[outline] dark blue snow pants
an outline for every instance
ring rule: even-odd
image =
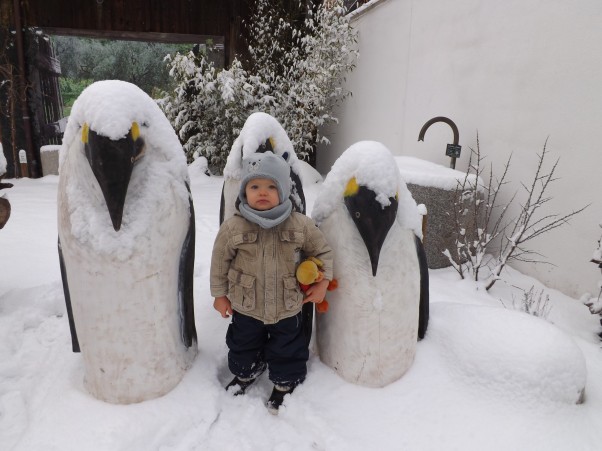
[[[232,316],[232,320],[227,331],[226,342],[229,348],[228,359],[229,369],[234,375],[244,378],[255,377],[267,367],[269,371],[269,379],[275,384],[288,386],[301,383],[305,378],[307,372],[306,363],[309,357],[308,344],[303,332],[301,312],[294,316],[283,319],[274,324],[264,324],[263,322],[235,311]]]

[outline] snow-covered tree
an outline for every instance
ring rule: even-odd
[[[342,0],[328,6],[300,2],[293,12],[284,8],[280,0],[258,0],[254,4],[249,22],[245,24],[248,37],[248,56],[235,58],[229,69],[219,70],[202,54],[177,55],[169,59],[170,73],[179,85],[159,103],[179,135],[190,162],[199,155],[205,156],[215,170],[222,171],[230,148],[246,119],[253,112],[262,111],[274,116],[285,128],[300,158],[308,158],[319,141],[328,143],[328,139],[320,134],[320,127],[336,120],[332,112],[335,105],[351,94],[342,88],[345,75],[353,69],[357,53],[355,48],[356,36],[345,15]]]
[[[155,91],[170,89],[171,79],[168,74],[168,69],[160,64],[164,56],[175,51],[186,51],[191,48],[193,44],[167,44],[163,43],[113,40],[83,38],[68,36],[52,36],[52,42],[56,49],[57,56],[61,63],[62,78],[74,81],[86,80],[88,85],[95,81],[110,79],[123,80],[135,84],[152,97]]]

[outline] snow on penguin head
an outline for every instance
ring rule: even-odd
[[[365,186],[376,194],[376,199],[384,208],[390,205],[390,198],[397,198],[398,203],[397,220],[403,228],[413,230],[417,236],[422,237],[421,218],[416,203],[401,176],[392,153],[381,143],[373,141],[361,141],[350,146],[336,161],[327,175],[322,188],[314,204],[312,216],[318,224],[326,218],[343,202],[344,194],[350,179],[354,178],[359,186]]]
[[[280,123],[273,117],[267,113],[259,112],[255,112],[248,117],[238,137],[233,144],[224,169],[224,179],[241,179],[242,159],[248,157],[268,142],[272,152],[283,157],[289,164],[295,173],[299,173],[297,166],[298,159],[296,155],[292,144],[286,132]]]
[[[293,204],[295,211],[305,214],[306,210],[306,205],[303,187],[301,164],[294,151],[293,146],[285,130],[275,118],[266,113],[260,112],[255,112],[248,117],[238,137],[233,144],[231,149],[223,172],[224,176],[224,182],[222,202],[220,209],[220,221],[227,219],[235,213],[242,175],[243,160],[256,153],[263,153],[269,151],[283,158],[290,167],[291,189],[290,199]]]
[[[73,148],[74,141],[80,140],[83,126],[87,124],[89,129],[112,140],[116,140],[126,137],[130,131],[133,123],[138,124],[141,134],[147,135],[150,139],[146,139],[148,146],[161,151],[163,158],[176,158],[185,164],[185,157],[182,151],[182,147],[171,125],[155,101],[147,94],[134,84],[118,80],[106,80],[93,83],[83,91],[74,103],[65,133],[61,153],[61,163],[69,149]]]

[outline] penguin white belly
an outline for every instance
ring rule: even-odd
[[[239,194],[240,188],[240,180],[231,178],[224,180],[223,194],[224,198],[224,221],[235,215],[236,210],[235,204]]]
[[[67,196],[63,196],[64,205],[59,215],[59,229],[63,256],[67,270],[69,288],[74,320],[85,368],[84,383],[87,390],[96,397],[107,402],[127,404],[160,396],[171,390],[181,379],[197,352],[196,346],[188,348],[182,342],[178,287],[180,259],[183,244],[189,225],[188,206],[175,197],[169,199],[170,204],[163,207],[143,235],[137,237],[130,255],[126,258],[117,256],[111,247],[106,250],[79,241],[72,233]],[[126,225],[112,237],[116,240],[125,233]]]
[[[341,206],[319,225],[335,252],[334,271],[339,284],[337,290],[328,293],[329,309],[327,313],[317,315],[317,341],[321,360],[349,382],[372,387],[382,387],[400,378],[412,364],[416,350],[420,288],[420,274],[413,232],[402,228],[396,220],[389,231],[381,250],[377,274],[373,278],[369,256],[363,241],[347,212]]]

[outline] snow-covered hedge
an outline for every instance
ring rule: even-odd
[[[341,0],[330,6],[298,6],[304,17],[301,22],[294,21],[277,0],[257,0],[247,27],[249,61],[243,64],[237,56],[228,69],[219,70],[202,54],[175,55],[169,58],[170,74],[177,82],[177,88],[159,103],[177,131],[190,163],[198,156],[205,156],[212,167],[222,170],[233,142],[249,115],[259,110],[276,117],[287,132],[299,157],[304,159],[313,152],[318,141],[328,143],[328,139],[320,134],[320,126],[337,120],[332,113],[333,107],[349,95],[342,87],[345,75],[353,69],[358,53],[355,47],[356,35],[349,23]]]

